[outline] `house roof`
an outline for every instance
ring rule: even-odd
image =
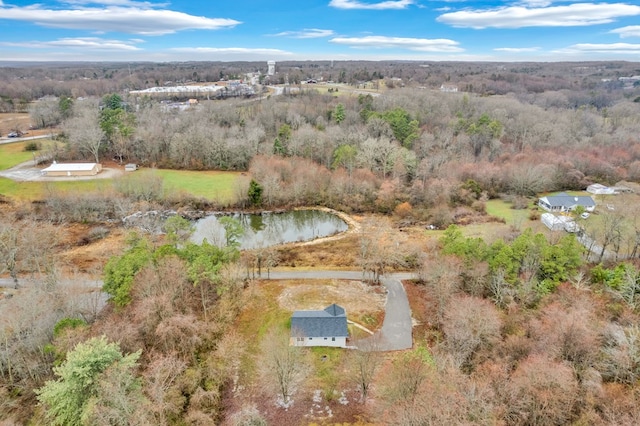
[[[323,310],[303,310],[294,312],[291,319],[291,332],[292,336],[303,337],[348,337],[346,312],[342,307],[336,304],[332,304]]]
[[[89,171],[93,170],[97,163],[53,163],[48,167],[42,170],[42,172],[49,172],[64,171],[62,172],[71,171]]]
[[[570,195],[566,193],[559,193],[559,194],[552,196],[541,197],[541,200],[544,200],[548,205],[553,206],[561,207],[570,208],[576,205],[580,205],[586,207],[595,207],[596,204],[592,197],[588,196],[576,196]]]

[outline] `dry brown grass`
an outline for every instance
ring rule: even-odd
[[[352,269],[357,268],[357,256],[359,244],[358,236],[354,233],[344,238],[302,247],[294,244],[281,247],[278,250],[280,254],[280,261],[279,266],[302,268],[329,269]]]
[[[60,255],[61,264],[65,266],[70,272],[91,273],[100,272],[110,257],[122,254],[126,246],[125,241],[129,231],[120,227],[115,227],[109,228],[109,233],[105,238],[90,242],[87,242],[87,237],[95,226],[80,224],[64,225],[64,240],[61,245],[63,249]]]
[[[381,326],[384,315],[384,305],[386,297],[379,286],[372,286],[360,281],[342,280],[311,280],[299,281],[291,280],[289,281],[280,281],[281,291],[277,299],[281,308],[291,311],[300,310],[320,310],[333,303],[337,303],[345,308],[349,319],[373,331]]]
[[[31,123],[32,122],[28,113],[0,113],[0,133],[4,138],[10,132],[16,130],[24,132],[29,132],[27,136],[36,136],[51,133],[51,129],[46,129],[30,130]]]

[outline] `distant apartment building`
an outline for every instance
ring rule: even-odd
[[[454,92],[458,92],[458,87],[455,85],[446,84],[442,84],[439,91],[452,93]]]

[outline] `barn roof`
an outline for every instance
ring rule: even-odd
[[[90,171],[94,169],[97,163],[53,163],[48,167],[42,170],[42,172],[61,172],[72,171],[70,172],[79,171]]]

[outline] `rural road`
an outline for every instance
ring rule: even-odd
[[[387,274],[380,279],[387,290],[387,297],[385,305],[385,316],[381,330],[370,337],[362,340],[361,347],[371,350],[384,351],[404,350],[412,347],[412,322],[409,301],[401,280],[413,278],[413,274],[407,273]],[[339,279],[362,280],[363,276],[361,271],[333,271],[315,270],[313,271],[270,271],[269,278],[275,279]]]
[[[24,141],[43,139],[47,138],[51,138],[55,135],[51,134],[50,134],[45,135],[33,136],[14,138],[2,137],[0,139],[0,144],[6,144]]]

